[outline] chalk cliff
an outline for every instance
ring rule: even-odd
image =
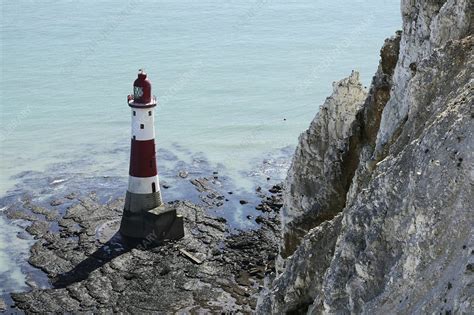
[[[286,182],[282,215],[283,237],[280,253],[280,272],[261,297],[258,308],[260,313],[349,313],[472,312],[474,308],[474,218],[472,210],[474,202],[472,161],[473,143],[473,48],[474,40],[472,24],[473,5],[471,1],[402,0],[403,30],[387,40],[381,50],[381,61],[368,93],[361,88],[356,71],[350,77],[335,84],[332,96],[327,99],[307,131],[301,135]]]
[[[345,196],[357,164],[353,159],[358,157],[353,155],[354,147],[354,125],[356,114],[362,106],[367,96],[359,79],[358,72],[353,72],[349,77],[333,84],[333,94],[327,98],[307,131],[301,135],[287,179],[287,188],[284,195],[285,207],[283,211],[284,243],[282,247],[282,256],[286,257],[292,254],[301,239],[309,229],[335,216],[344,207]]]

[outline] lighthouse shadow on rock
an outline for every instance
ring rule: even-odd
[[[160,243],[166,240],[172,240],[184,237],[183,217],[177,214],[175,209],[169,209],[163,204],[160,189],[156,161],[154,117],[154,111],[157,104],[156,97],[151,95],[151,84],[144,71],[139,70],[138,77],[134,82],[133,89],[133,95],[128,95],[128,104],[131,108],[132,116],[132,132],[128,190],[126,194],[125,205],[120,227],[120,232],[122,236],[135,239],[144,239],[151,240],[156,243]]]

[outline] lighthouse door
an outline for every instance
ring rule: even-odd
[[[152,191],[153,193],[156,192],[156,185],[154,181],[152,184]]]

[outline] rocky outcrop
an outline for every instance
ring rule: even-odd
[[[382,59],[367,98],[356,113],[348,136],[353,139],[352,156],[356,166],[337,178],[324,170],[334,162],[328,159],[324,167],[311,167],[315,163],[301,158],[305,153],[317,158],[314,148],[337,146],[340,140],[327,144],[325,138],[308,135],[311,139],[301,137],[287,181],[287,192],[283,212],[286,232],[298,231],[294,254],[286,259],[284,270],[269,286],[259,303],[260,313],[416,313],[471,313],[473,308],[474,216],[471,209],[474,203],[472,163],[473,141],[473,94],[474,41],[471,17],[473,10],[471,1],[402,1],[403,27],[398,55],[397,37],[387,41],[381,52]],[[328,187],[340,187],[342,177],[349,180],[346,190],[334,195],[342,206],[329,217],[323,218],[321,208],[316,211],[307,205],[309,200],[319,205],[326,195],[315,189],[303,199],[297,192],[315,183],[314,179]],[[336,124],[317,117],[311,125]],[[291,254],[287,243],[283,243],[282,257]],[[301,223],[310,217],[313,227]]]
[[[334,252],[336,239],[340,232],[342,215],[338,215],[344,208],[347,194],[355,172],[358,165],[364,165],[363,161],[369,160],[372,155],[383,109],[389,98],[392,76],[398,57],[400,37],[400,31],[395,36],[386,40],[380,52],[381,60],[368,93],[362,92],[365,97],[362,102],[358,97],[355,105],[353,96],[341,101],[348,94],[341,94],[338,90],[357,78],[355,89],[361,89],[357,73],[335,85],[334,93],[338,101],[334,102],[334,94],[321,108],[330,107],[332,112],[338,111],[337,106],[347,106],[353,110],[340,123],[346,124],[344,137],[332,138],[336,145],[342,143],[337,151],[334,144],[321,137],[321,132],[316,136],[310,132],[316,125],[325,130],[321,125],[329,124],[328,119],[342,119],[341,115],[322,116],[318,114],[311,124],[309,130],[300,136],[300,143],[297,149],[286,181],[285,202],[283,217],[286,224],[284,228],[281,255],[284,258],[296,251],[286,263],[286,272],[274,282],[272,291],[267,291],[264,296],[261,308],[262,313],[275,313],[299,311],[313,307],[313,301],[319,299],[318,305],[322,305],[321,285],[324,272],[328,268]],[[316,212],[305,206],[304,199],[300,192],[313,185],[323,188],[319,191],[331,191],[333,194],[308,194],[306,199],[318,205]],[[337,152],[337,157],[327,154],[325,159],[316,160],[315,155],[320,152],[320,148],[323,141],[333,148],[328,152]],[[323,175],[315,176],[321,168],[330,170]],[[324,255],[311,254],[312,249]],[[320,168],[310,167],[319,162]],[[311,249],[315,244],[321,248]],[[331,203],[338,206],[327,207]],[[317,185],[312,179],[317,178]],[[340,176],[344,171],[346,176]],[[306,259],[309,255],[313,259]]]
[[[420,312],[430,313],[443,311],[466,312],[472,311],[472,295],[469,286],[473,284],[473,275],[466,269],[472,257],[474,216],[471,209],[474,202],[471,173],[473,145],[471,107],[473,103],[472,83],[473,51],[474,37],[469,37],[463,40],[454,41],[436,52],[429,58],[420,63],[417,74],[410,83],[408,92],[410,103],[409,116],[399,137],[391,146],[389,155],[377,165],[370,179],[357,195],[350,196],[344,212],[343,226],[330,267],[326,272],[324,282],[325,310],[329,312],[375,312],[393,311],[413,313]]]
[[[389,98],[393,72],[398,58],[400,38],[401,33],[399,31],[394,37],[387,39],[380,52],[381,60],[368,94],[363,89],[359,81],[359,73],[353,72],[349,78],[333,84],[334,90],[332,95],[325,102],[311,124],[308,130],[301,135],[286,181],[286,190],[284,196],[285,205],[283,209],[283,241],[281,255],[284,259],[292,254],[298,245],[302,237],[312,228],[333,217],[343,209],[346,203],[346,196],[361,158],[365,161],[370,159],[373,153],[377,132],[380,124],[382,112]]]
[[[300,136],[298,145],[286,181],[286,191],[284,195],[283,232],[283,243],[281,253],[284,258],[292,254],[299,244],[301,239],[310,229],[331,218],[341,211],[345,203],[345,196],[350,184],[351,179],[357,165],[357,155],[354,156],[356,143],[353,136],[355,127],[356,115],[367,96],[359,79],[358,72],[353,72],[349,77],[333,84],[333,93],[320,108],[319,112],[308,129]]]

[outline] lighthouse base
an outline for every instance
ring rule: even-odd
[[[149,242],[160,244],[168,240],[176,240],[184,237],[184,224],[183,217],[177,213],[175,209],[168,209],[164,205],[141,213],[132,213],[128,211],[124,211],[121,223],[120,230],[121,235],[126,237],[138,239],[145,239]]]

